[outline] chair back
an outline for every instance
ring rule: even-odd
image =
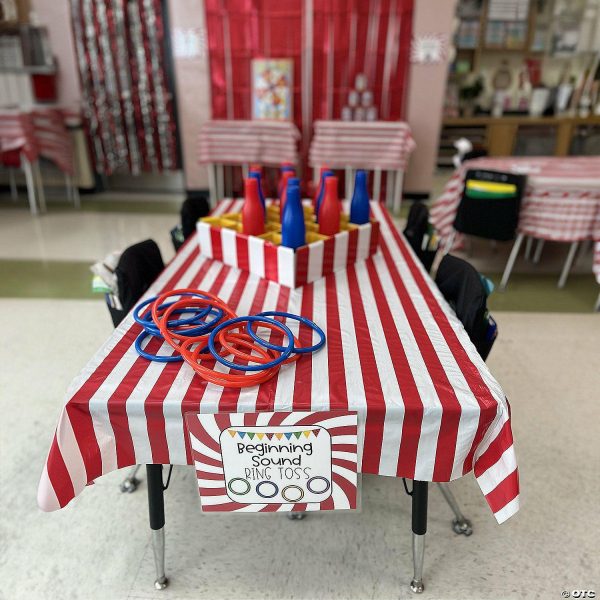
[[[447,302],[451,305],[481,357],[485,360],[489,354],[497,335],[497,325],[487,311],[487,292],[479,274],[468,262],[447,254],[441,261],[435,279],[437,285]]]
[[[164,265],[160,251],[155,241],[151,240],[146,240],[128,247],[122,254],[115,271],[117,278],[119,300],[121,304],[121,309],[108,306],[115,328],[137,303],[164,268]]]
[[[412,203],[408,216],[406,226],[403,233],[413,250],[427,270],[429,271],[433,262],[435,256],[435,252],[424,247],[424,239],[429,230],[429,211],[426,205],[422,202],[416,202]]]
[[[526,183],[526,177],[522,175],[478,169],[471,169],[466,172],[463,192],[454,223],[454,229],[460,233],[500,241],[506,241],[514,239],[518,223],[520,206]]]
[[[210,211],[209,198],[203,194],[188,194],[187,199],[183,202],[180,213],[182,230],[184,239],[187,239],[192,233],[196,231],[196,224],[199,219],[208,215]]]

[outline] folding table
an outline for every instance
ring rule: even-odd
[[[472,471],[499,524],[519,510],[518,472],[512,438],[509,405],[502,390],[474,348],[462,326],[429,277],[381,204],[372,202],[372,214],[380,223],[380,250],[375,256],[294,290],[200,255],[196,237],[190,238],[147,293],[192,286],[218,295],[241,315],[267,310],[284,310],[313,319],[328,335],[325,348],[281,369],[276,377],[256,387],[239,390],[215,386],[200,379],[187,364],[150,362],[138,356],[133,346],[140,329],[129,314],[71,384],[39,485],[38,503],[45,512],[62,508],[83,491],[87,484],[113,470],[137,464],[147,464],[151,522],[159,587],[165,585],[162,465],[193,465],[183,414],[188,413],[357,410],[359,426],[358,461],[362,472],[413,480],[412,515],[414,568],[413,590],[422,591],[423,546],[426,529],[428,482],[448,482]],[[219,213],[240,209],[241,201],[222,201],[215,210]],[[157,352],[163,343],[155,339],[149,342],[148,352]],[[278,513],[301,508],[290,504],[278,506]],[[300,343],[309,346],[309,340],[300,332]]]
[[[209,120],[202,125],[198,138],[199,163],[204,165],[208,168],[210,198],[212,207],[216,204],[216,200],[224,196],[224,165],[240,166],[245,178],[250,164],[270,165],[275,166],[287,162],[297,165],[298,161],[297,144],[301,134],[292,122],[269,120]]]
[[[336,120],[318,120],[314,122],[315,133],[309,152],[309,165],[314,168],[314,177],[318,178],[320,167],[326,165],[331,169],[345,169],[345,181],[346,197],[351,198],[353,183],[353,175],[356,169],[373,170],[372,198],[379,201],[381,193],[381,181],[382,171],[387,172],[386,189],[386,205],[396,213],[399,211],[402,198],[403,179],[410,155],[416,146],[408,123],[401,121],[372,121],[356,122]]]
[[[16,157],[16,166],[22,166],[25,176],[31,213],[35,215],[38,211],[45,212],[46,205],[43,182],[39,162],[40,156],[49,160],[64,173],[68,199],[79,209],[80,204],[78,189],[74,182],[75,170],[75,160],[72,140],[66,125],[66,120],[80,119],[74,112],[54,107],[39,107],[27,110],[13,109],[0,109],[0,153],[14,153]],[[16,200],[16,188],[11,170],[11,194]]]

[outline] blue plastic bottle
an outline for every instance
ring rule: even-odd
[[[281,223],[282,229],[282,245],[291,248],[296,249],[306,244],[306,233],[304,219],[304,215],[301,201],[300,188],[298,185],[293,185],[288,183],[285,205]]]
[[[317,199],[315,210],[315,218],[318,223],[318,217],[320,209],[325,193],[325,180],[327,177],[334,176],[334,172],[330,170],[323,172],[322,183],[320,187],[320,192]]]
[[[266,206],[265,199],[263,194],[261,178],[261,173],[253,171],[249,172],[249,177],[257,179],[258,183],[258,191],[260,200],[263,208],[263,212],[267,211],[266,210]]]
[[[355,184],[350,209],[350,222],[359,225],[368,223],[369,221],[370,212],[369,197],[367,189],[367,176],[365,170],[357,170],[355,178]]]

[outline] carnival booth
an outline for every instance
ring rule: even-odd
[[[473,472],[492,518],[502,524],[519,510],[519,477],[513,445],[510,408],[504,392],[484,362],[497,330],[487,310],[485,284],[475,275],[476,295],[437,286],[419,257],[433,239],[401,234],[397,223],[410,156],[418,146],[407,120],[413,0],[273,2],[203,1],[203,30],[170,23],[169,2],[72,0],[70,16],[81,96],[81,114],[92,170],[108,187],[113,176],[143,179],[144,175],[183,171],[188,191],[201,187],[210,191],[210,205],[164,270],[157,246],[147,242],[110,259],[108,300],[117,328],[71,382],[39,484],[38,503],[43,511],[61,510],[80,494],[95,494],[90,484],[116,469],[134,468],[122,486],[126,492],[137,488],[137,467],[145,464],[157,590],[168,586],[169,561],[165,562],[165,494],[174,465],[189,465],[196,475],[202,513],[272,513],[300,521],[315,511],[360,511],[362,473],[395,478],[411,497],[413,575],[397,575],[418,594],[424,590],[428,495],[431,482],[438,484],[455,517],[447,531],[470,535],[473,527],[461,512],[450,482]],[[437,62],[446,50],[443,40],[430,35],[413,52],[413,62]],[[447,261],[440,266],[438,283],[452,276],[473,277],[473,272]],[[37,144],[23,134],[23,166],[35,163]],[[208,68],[201,87],[191,65],[202,58]],[[204,98],[209,98],[201,118],[188,118]],[[477,302],[476,324],[462,314]],[[474,335],[483,336],[487,351],[479,354]],[[64,160],[63,172],[72,176],[71,162]],[[302,540],[302,522],[293,524]]]

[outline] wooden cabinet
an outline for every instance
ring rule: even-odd
[[[510,156],[515,152],[518,134],[527,132],[527,128],[547,128],[554,137],[554,156],[566,156],[570,154],[573,137],[580,126],[590,126],[600,132],[600,116],[591,116],[586,118],[562,116],[558,117],[532,117],[524,115],[522,116],[505,116],[497,118],[486,116],[444,118],[443,123],[438,164],[440,166],[448,166],[449,151],[453,141],[461,137],[466,137],[470,139],[477,145],[482,144],[491,156]]]

